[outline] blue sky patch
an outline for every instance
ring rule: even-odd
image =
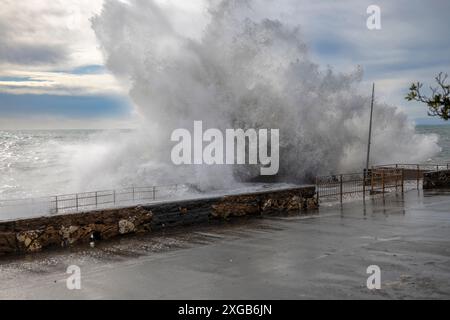
[[[102,74],[107,72],[106,68],[102,65],[85,65],[87,66],[82,66],[72,69],[69,73],[80,75],[87,74]]]
[[[33,81],[37,81],[39,80],[35,80],[30,77],[22,77],[4,76],[0,76],[0,81],[11,82],[20,82]]]
[[[71,96],[47,95],[37,95],[31,94],[21,95],[17,95],[5,93],[0,93],[0,116],[46,115],[67,117],[82,118],[103,117],[112,118],[130,115],[132,109],[127,98],[119,96]]]

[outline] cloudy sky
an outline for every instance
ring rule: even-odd
[[[124,87],[110,75],[104,66],[102,56],[89,19],[102,11],[103,0],[0,0],[0,128],[77,127],[87,128],[106,127],[133,127],[136,116]],[[435,75],[441,71],[450,72],[450,51],[449,22],[450,0],[421,0],[349,0],[345,1],[329,0],[258,0],[266,2],[265,12],[259,12],[260,16],[278,19],[293,25],[300,25],[314,59],[322,66],[332,66],[335,71],[351,71],[359,64],[364,70],[363,88],[369,93],[373,80],[377,85],[377,99],[397,106],[409,114],[411,120],[420,123],[440,123],[427,117],[424,106],[407,102],[403,99],[411,82],[419,80],[431,84]],[[204,0],[156,0],[182,9],[179,18],[185,22],[195,24],[204,13]],[[367,7],[374,4],[381,8],[382,30],[367,30]]]

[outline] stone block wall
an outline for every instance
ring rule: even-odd
[[[152,212],[141,207],[134,207],[128,208],[105,210],[73,214],[51,216],[13,221],[4,222],[0,223],[0,255],[9,253],[28,252],[33,252],[50,247],[64,247],[76,244],[90,241],[92,236],[96,240],[105,239],[109,239],[122,234],[145,232],[151,230]]]
[[[423,189],[433,189],[446,188],[450,188],[450,170],[441,170],[443,171],[438,171],[428,172],[424,173],[423,185]]]
[[[13,221],[0,222],[0,256],[8,254],[34,252],[53,247],[66,247],[89,242],[93,239],[97,241],[109,239],[123,235],[149,232],[163,228],[206,222],[216,219],[226,219],[240,216],[269,214],[274,212],[299,211],[317,208],[318,204],[315,199],[315,186],[310,186],[293,188],[211,198],[168,202],[134,207],[103,210],[73,214],[59,215]]]

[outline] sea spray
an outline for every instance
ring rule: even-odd
[[[201,120],[210,128],[273,128],[280,129],[280,170],[275,180],[301,182],[311,180],[315,175],[360,170],[364,165],[368,128],[369,97],[361,92],[362,69],[358,67],[351,73],[335,73],[329,68],[321,68],[311,60],[299,26],[293,26],[278,20],[256,16],[254,9],[265,4],[261,1],[241,1],[233,0],[201,2],[195,16],[183,23],[173,17],[181,17],[184,9],[158,1],[125,1],[107,0],[100,15],[93,18],[93,26],[105,57],[107,67],[129,90],[129,94],[142,118],[142,129],[132,138],[118,143],[103,156],[96,159],[96,177],[113,177],[117,182],[125,179],[142,184],[178,181],[194,183],[204,188],[230,185],[236,181],[248,181],[258,177],[259,169],[252,166],[225,167],[221,166],[173,166],[170,160],[170,135],[173,130],[190,126],[195,120]],[[416,134],[406,115],[392,106],[375,103],[372,163],[401,162],[422,162],[439,151],[436,136]],[[88,168],[78,168],[83,176],[91,176],[92,170]]]

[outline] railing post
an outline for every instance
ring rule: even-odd
[[[135,187],[132,187],[132,200],[135,201]]]
[[[375,193],[374,192],[374,170],[372,166],[371,177],[371,194]]]
[[[98,207],[98,191],[96,191],[95,194],[95,205],[97,209]]]
[[[76,211],[80,210],[79,209],[79,196],[77,192],[76,197]]]
[[[404,192],[404,169],[401,169],[401,191],[403,195]]]
[[[421,166],[417,165],[417,171],[416,175],[417,183],[417,190],[419,190],[419,186],[420,172],[420,167]]]
[[[156,200],[156,188],[157,187],[153,186],[153,200]]]
[[[116,204],[116,190],[113,190],[113,203]]]
[[[341,173],[340,178],[340,202],[343,203],[343,176]]]
[[[363,174],[363,198],[365,201],[366,189],[366,169],[364,169]]]
[[[395,188],[397,194],[398,191],[398,181],[399,171],[400,170],[396,169],[394,174],[395,178]]]
[[[319,203],[320,196],[319,193],[319,186],[318,182],[319,180],[317,176],[316,179],[316,184],[315,182],[316,186],[316,193],[317,203]]]
[[[58,196],[55,196],[55,204],[56,208],[56,212],[57,214],[59,209],[58,206]]]
[[[385,172],[384,170],[380,171],[382,172],[381,176],[382,182],[382,191],[384,197],[385,189]]]

